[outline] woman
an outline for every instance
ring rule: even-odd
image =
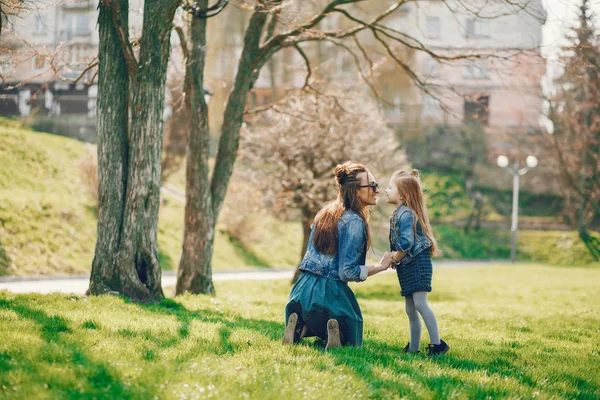
[[[363,323],[361,310],[352,291],[348,286],[347,281],[364,281],[367,277],[388,269],[393,263],[392,254],[385,253],[379,263],[369,266],[365,265],[366,253],[371,244],[368,226],[369,208],[377,203],[378,185],[371,173],[364,165],[352,162],[346,162],[335,167],[336,182],[338,189],[337,199],[327,204],[316,216],[306,253],[299,267],[302,273],[292,290],[285,310],[287,323],[283,339],[284,344],[296,343],[304,337],[317,336],[327,341],[326,350],[344,345],[362,346]]]

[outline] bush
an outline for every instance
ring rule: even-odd
[[[517,239],[517,261],[541,262],[556,265],[593,265],[595,261],[575,231],[519,231]],[[433,228],[442,253],[442,257],[446,259],[509,259],[511,248],[511,232],[507,230],[503,231],[491,230],[482,230],[466,234],[462,228],[449,225],[438,225]],[[600,237],[598,233],[594,233],[595,237]]]

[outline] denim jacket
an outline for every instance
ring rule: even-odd
[[[424,250],[428,249],[432,246],[431,242],[423,232],[420,221],[417,220],[416,235],[413,227],[415,216],[410,208],[403,204],[394,211],[390,219],[390,243],[391,251],[407,251],[407,253],[397,265],[404,266],[412,261],[412,259]]]
[[[337,227],[337,249],[336,253],[330,255],[326,254],[322,254],[315,248],[313,243],[314,231],[314,225],[311,233],[306,253],[299,267],[300,271],[307,271],[325,278],[346,282],[353,281],[365,281],[368,275],[368,268],[365,264],[366,258],[366,230],[364,222],[359,215],[348,209],[339,219]]]

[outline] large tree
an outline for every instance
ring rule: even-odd
[[[161,182],[162,120],[164,105],[165,84],[173,17],[179,4],[179,0],[145,0],[142,33],[139,43],[139,58],[135,55],[128,33],[128,0],[102,0],[99,5],[99,37],[98,110],[97,114],[99,186],[97,239],[90,280],[89,294],[118,292],[138,301],[151,301],[163,297],[156,241]]]
[[[569,37],[570,44],[564,48],[564,73],[556,82],[557,92],[551,100],[549,117],[553,124],[553,132],[548,137],[551,159],[564,189],[567,208],[571,215],[571,222],[577,227],[580,237],[596,260],[600,260],[600,241],[589,233],[590,224],[599,223],[600,215],[600,42],[596,33],[587,0],[583,0],[580,10],[579,25]]]
[[[278,0],[255,0],[244,4],[251,12],[244,35],[243,48],[239,57],[233,85],[226,102],[215,165],[211,177],[208,164],[209,136],[207,107],[203,94],[205,51],[208,44],[206,36],[206,13],[197,13],[190,23],[188,39],[183,29],[177,30],[183,43],[187,69],[185,82],[186,106],[190,127],[188,140],[185,224],[184,240],[179,268],[176,292],[214,293],[211,266],[216,221],[225,196],[239,148],[240,133],[248,96],[262,69],[282,49],[293,49],[299,53],[307,68],[305,87],[310,87],[313,70],[306,46],[312,42],[329,42],[333,47],[345,50],[356,65],[359,74],[375,95],[379,95],[372,81],[382,55],[391,62],[421,90],[432,97],[436,97],[435,88],[414,70],[405,56],[407,52],[422,52],[439,61],[449,63],[490,57],[507,58],[523,50],[498,52],[492,49],[474,52],[441,51],[428,47],[408,32],[387,26],[383,22],[398,10],[421,0],[408,0],[365,3],[360,0],[327,0],[297,3]],[[493,10],[489,13],[458,0],[444,4],[454,13],[477,17],[491,18],[518,12],[530,12],[528,3],[522,4],[506,0],[491,6]],[[189,9],[206,9],[208,0],[197,0],[186,4]],[[338,29],[329,29],[327,23],[335,16],[345,21]],[[367,35],[370,46],[366,46],[363,34]],[[374,52],[372,46],[378,47]]]

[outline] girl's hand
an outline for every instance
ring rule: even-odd
[[[397,251],[393,252],[393,259],[394,263],[396,263],[402,260],[402,259],[406,254],[408,252],[404,251]]]

